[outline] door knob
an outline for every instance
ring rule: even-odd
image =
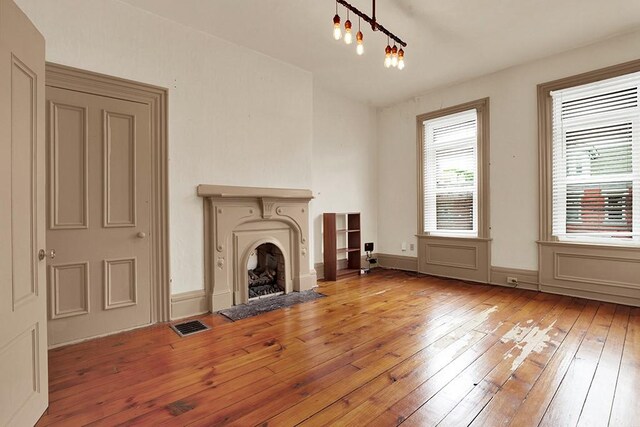
[[[48,251],[48,254],[47,253],[44,249],[40,249],[38,253],[38,256],[39,260],[44,260],[47,256],[47,255],[52,259],[54,259],[56,257],[56,253],[55,249],[52,249]]]
[[[146,233],[145,233],[141,231],[142,232],[138,232],[137,235],[138,238],[142,239],[146,237]]]

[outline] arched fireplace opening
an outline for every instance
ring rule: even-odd
[[[285,259],[280,249],[275,245],[271,243],[265,243],[256,247],[250,254],[247,262],[248,278],[248,300],[266,297],[280,295],[284,293],[286,288],[285,267]]]

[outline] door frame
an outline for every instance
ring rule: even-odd
[[[169,257],[168,208],[168,156],[167,125],[167,89],[151,85],[66,66],[47,62],[45,74],[45,86],[120,99],[149,105],[151,112],[152,189],[151,193],[151,281],[150,285],[151,297],[151,324],[170,320],[170,280]]]

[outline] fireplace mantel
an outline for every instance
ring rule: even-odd
[[[311,190],[299,189],[273,188],[249,187],[214,185],[208,185],[202,184],[197,187],[197,192],[198,196],[203,197],[230,198],[270,198],[293,199],[298,199],[309,200],[313,199]]]
[[[313,198],[311,190],[299,189],[267,188],[209,185],[197,186],[197,194],[204,199],[204,217],[205,281],[210,302],[210,311],[216,311],[247,302],[248,297],[247,262],[250,252],[261,243],[271,243],[277,246],[284,255],[286,267],[286,292],[306,290],[316,286],[316,272],[310,267],[309,250],[309,202]]]

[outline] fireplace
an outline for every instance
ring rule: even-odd
[[[286,287],[285,258],[280,249],[272,243],[264,243],[255,248],[250,254],[247,266],[248,278],[248,299],[250,300],[279,295],[283,294]]]
[[[257,282],[271,282],[274,277],[277,292],[272,286],[267,294],[287,293],[311,289],[316,285],[316,272],[310,267],[309,248],[309,202],[312,198],[311,191],[307,190],[199,185],[197,194],[204,199],[204,217],[205,281],[211,311],[218,311],[265,295],[253,295],[270,289],[265,288],[255,289]],[[277,258],[273,275],[273,258]],[[251,270],[257,278],[251,276]]]

